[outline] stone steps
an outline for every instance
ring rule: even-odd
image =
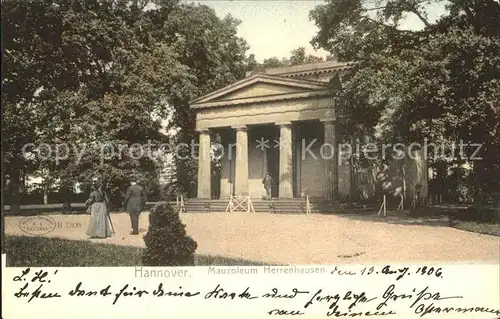
[[[276,198],[271,200],[256,199],[252,199],[252,202],[255,212],[289,213],[305,213],[305,206],[306,202],[303,198],[283,199]],[[225,212],[229,203],[229,199],[218,199],[214,200],[206,199],[186,199],[185,202],[186,208],[186,212]],[[345,204],[341,202],[335,202],[323,200],[320,200],[315,202],[311,202],[311,212],[333,213],[343,211],[345,208]],[[358,209],[362,210],[364,206],[356,205],[348,205],[349,209]]]
[[[229,201],[230,200],[206,200],[190,199],[186,201],[186,212],[222,212],[226,211]],[[303,201],[295,200],[280,200],[278,201],[273,201],[274,209],[275,211],[290,212],[300,212],[300,207]],[[273,210],[270,206],[271,202],[266,200],[252,200],[252,204],[256,212],[270,212]]]
[[[273,198],[272,202],[274,205],[274,210],[269,206],[272,201],[260,199],[252,199],[252,203],[256,212],[296,213],[305,213],[305,200],[301,198],[285,199]],[[362,213],[370,211],[374,209],[373,207],[359,204],[347,204],[339,201],[335,202],[320,199],[315,199],[311,201],[311,212],[336,213],[344,211],[347,207],[350,213]],[[229,201],[228,199],[207,200],[201,199],[186,199],[185,201],[187,212],[225,212]],[[22,213],[53,213],[62,211],[62,204],[49,204],[47,205],[21,205],[21,209]],[[71,213],[85,212],[86,207],[84,203],[71,203]],[[150,209],[155,205],[162,202],[147,202],[145,209]],[[176,201],[170,201],[169,203],[172,207],[176,208]],[[4,208],[9,215],[9,206],[5,204]]]

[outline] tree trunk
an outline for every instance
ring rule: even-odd
[[[4,198],[4,194],[6,190],[5,172],[4,168],[0,170],[1,178],[1,188],[0,192],[1,200],[1,216],[3,222],[4,220],[5,212],[4,205],[5,203]],[[2,147],[1,154],[1,162],[2,168],[5,167],[4,156],[4,147]],[[1,248],[5,247],[4,244],[4,236],[1,236]],[[1,230],[2,234],[5,234],[4,228],[4,224],[2,221],[2,225]],[[2,253],[4,252],[2,248]]]
[[[195,172],[197,165],[192,162],[196,160],[194,154],[191,154],[191,139],[195,136],[183,133],[180,137],[178,142],[184,143],[190,146],[188,150],[180,149],[181,152],[180,157],[175,157],[176,173],[177,181],[178,185],[182,192],[190,197],[197,197],[196,190],[197,192],[196,181],[196,176]]]
[[[72,189],[71,187],[65,184],[62,185],[61,189],[62,194],[63,192],[64,198],[62,210],[64,214],[71,211],[71,205]]]
[[[356,201],[360,199],[360,195],[356,171],[356,166],[357,164],[355,159],[354,152],[351,152],[349,159],[350,165],[349,169],[350,177],[350,200],[352,200]],[[351,149],[355,149],[355,142],[353,137],[351,137],[350,140]]]
[[[409,198],[408,196],[406,180],[407,177],[406,174],[405,164],[404,160],[401,160],[401,165],[402,183],[402,191],[403,199]]]
[[[47,169],[42,169],[43,179],[43,201],[44,205],[47,205],[48,203],[48,198],[50,186],[51,182],[49,177],[49,173]]]
[[[48,203],[48,184],[45,180],[43,187],[43,201],[44,205],[47,205]]]
[[[20,194],[20,180],[21,176],[20,171],[21,170],[15,169],[11,172],[10,177],[10,182],[11,202],[10,206],[11,208],[11,212],[17,215],[20,211],[20,203],[21,199]]]
[[[438,201],[441,205],[441,198],[447,199],[447,190],[448,170],[448,166],[446,162],[444,161],[439,161],[435,163],[436,173],[436,194],[439,199]]]

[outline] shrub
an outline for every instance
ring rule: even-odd
[[[455,218],[461,221],[465,221],[487,223],[493,223],[500,224],[500,209],[498,208],[488,207],[472,206],[468,208],[460,211],[455,214]]]
[[[164,203],[154,206],[149,215],[149,228],[147,233],[144,237],[146,248],[143,253],[142,260],[144,266],[190,266],[195,264],[194,253],[197,247],[197,243],[190,237],[186,235],[185,226],[180,220],[178,213],[167,203]]]

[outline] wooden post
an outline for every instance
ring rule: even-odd
[[[378,213],[378,216],[381,216],[386,217],[387,213],[386,215],[386,196],[384,193],[383,198],[382,204],[381,206]]]
[[[183,197],[183,195],[180,195],[180,201],[178,203],[179,210],[177,211],[182,212],[186,212],[186,209]]]
[[[419,198],[415,195],[411,204],[410,209],[412,210],[416,209],[417,205],[417,198]]]
[[[238,196],[231,196],[228,205],[226,209],[226,212],[234,212],[239,209],[244,211],[245,212],[255,212],[250,196],[236,197]]]
[[[386,195],[384,195],[383,200],[384,213],[384,217],[387,216],[386,205]]]
[[[403,211],[404,209],[404,195],[402,194],[400,195],[401,199],[400,203],[397,209],[397,211],[401,211],[399,210]]]
[[[226,212],[225,210],[226,214],[228,212],[232,212],[231,206],[232,202],[232,199],[233,195],[230,195],[230,197],[228,205],[226,208]]]
[[[255,210],[252,202],[250,196],[248,196],[249,208],[249,212],[255,213]]]
[[[311,213],[311,209],[310,204],[309,197],[310,196],[306,195],[306,214],[310,214]]]

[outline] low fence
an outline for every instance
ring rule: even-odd
[[[45,213],[49,212],[54,213],[60,212],[61,213],[83,213],[86,211],[86,207],[85,203],[71,203],[71,207],[65,207],[65,204],[61,203],[55,204],[40,204],[24,205],[20,205],[19,214],[39,212],[41,213]],[[144,209],[148,209],[156,205],[162,203],[166,203],[163,201],[156,201],[152,202],[147,202]],[[11,205],[4,205],[4,210],[5,214],[14,214],[11,210]],[[166,201],[174,207],[177,205],[176,201]],[[111,211],[125,211],[122,209],[111,209]]]

